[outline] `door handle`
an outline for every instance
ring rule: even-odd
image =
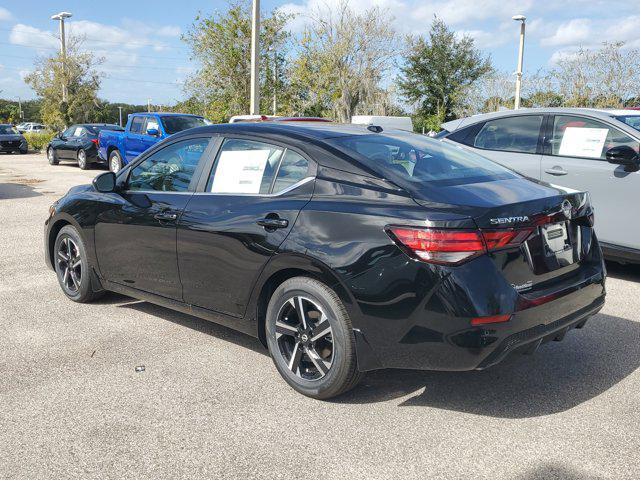
[[[263,219],[257,220],[257,224],[263,227],[268,230],[273,230],[283,228],[287,228],[289,223],[287,219],[282,219],[278,217],[272,217],[268,216]]]
[[[178,214],[173,212],[159,212],[154,215],[155,220],[166,221],[174,221],[178,218]]]
[[[567,175],[569,172],[565,170],[561,167],[558,166],[553,168],[544,170],[546,171],[544,172],[551,175],[560,176]]]

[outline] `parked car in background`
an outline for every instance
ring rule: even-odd
[[[100,159],[108,162],[109,169],[113,172],[117,172],[131,161],[161,140],[181,131],[210,124],[210,122],[203,117],[195,115],[175,113],[134,113],[129,116],[125,129],[117,131],[102,131],[99,136],[99,148],[98,155]]]
[[[286,117],[262,115],[238,115],[230,117],[229,123],[252,122],[332,122],[332,120],[320,117]]]
[[[92,164],[100,161],[98,155],[98,137],[100,132],[105,131],[123,131],[122,127],[112,124],[75,124],[64,131],[56,135],[47,146],[46,151],[48,160],[51,165],[57,165],[60,160],[71,160],[76,162],[81,169],[87,169]]]
[[[607,258],[623,262],[640,263],[640,216],[635,213],[635,200],[640,189],[640,111],[627,109],[617,110],[547,108],[543,109],[523,109],[478,115],[445,123],[438,137],[461,145],[532,178],[590,193],[595,208],[597,232]]]
[[[17,126],[17,128],[20,133],[36,133],[41,132],[46,130],[46,129],[45,125],[38,123],[30,122],[29,122],[21,124]]]
[[[413,125],[411,117],[405,116],[383,116],[361,115],[353,115],[351,121],[352,124],[367,125],[374,125],[383,128],[383,130],[395,129],[413,132]]]
[[[0,152],[12,153],[19,152],[25,155],[28,151],[28,145],[24,136],[11,124],[0,124]]]
[[[293,123],[264,122],[214,125],[176,134],[150,149],[116,175],[106,171],[89,185],[75,187],[50,208],[45,234],[46,260],[56,274],[63,293],[74,302],[90,302],[106,289],[205,318],[258,337],[268,349],[278,372],[298,392],[316,398],[330,398],[354,387],[366,371],[384,368],[407,368],[457,371],[489,368],[517,349],[533,351],[544,341],[561,340],[571,328],[579,328],[605,304],[605,274],[599,242],[593,233],[589,195],[532,181],[485,158],[455,146],[407,132],[377,130],[370,127],[317,122]]]

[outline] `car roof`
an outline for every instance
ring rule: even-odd
[[[188,116],[204,118],[200,115],[186,113],[166,112],[136,112],[131,114],[132,115],[143,115],[150,116],[148,115],[163,116]]]
[[[292,121],[285,122],[243,122],[216,124],[200,127],[193,129],[187,130],[183,133],[202,132],[231,134],[235,133],[240,134],[245,133],[263,135],[284,135],[289,136],[292,134],[306,138],[325,139],[346,136],[372,134],[367,125],[345,124],[328,122]],[[388,129],[389,132],[402,132]]]
[[[517,115],[546,114],[562,114],[587,115],[605,120],[611,120],[613,117],[625,115],[634,116],[640,114],[640,111],[623,109],[608,109],[586,108],[552,107],[544,108],[521,108],[517,110],[503,110],[494,112],[479,114],[443,123],[441,127],[450,132],[483,121],[491,119]]]

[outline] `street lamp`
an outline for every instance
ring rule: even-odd
[[[260,48],[259,44],[260,26],[260,0],[253,0],[252,11],[252,24],[251,47],[251,63],[250,86],[250,115],[259,115],[260,103],[259,80],[259,56]]]
[[[525,35],[525,29],[526,17],[520,14],[512,17],[513,20],[521,22],[520,29],[519,54],[516,75],[516,83],[515,98],[514,109],[519,109],[520,105],[521,95],[521,88],[523,64],[524,41]]]
[[[276,116],[277,114],[277,81],[278,77],[277,70],[277,51],[275,45],[268,46],[268,50],[273,52],[273,111],[273,115]]]
[[[60,23],[60,38],[61,46],[62,68],[62,75],[63,79],[62,84],[62,98],[63,102],[67,102],[67,96],[66,73],[66,52],[65,29],[64,22],[66,18],[72,17],[71,13],[63,11],[59,13],[52,16],[51,17],[52,20],[58,20]]]

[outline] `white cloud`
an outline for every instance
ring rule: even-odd
[[[9,36],[9,40],[12,44],[32,46],[45,50],[59,47],[59,40],[52,32],[41,30],[37,28],[19,23],[13,26]]]
[[[5,8],[1,7],[0,8],[0,21],[8,21],[13,19],[13,16],[10,11]]]
[[[569,21],[560,25],[552,36],[546,37],[541,40],[541,45],[546,46],[578,45],[592,40],[592,22],[590,19],[582,18],[578,18]]]

